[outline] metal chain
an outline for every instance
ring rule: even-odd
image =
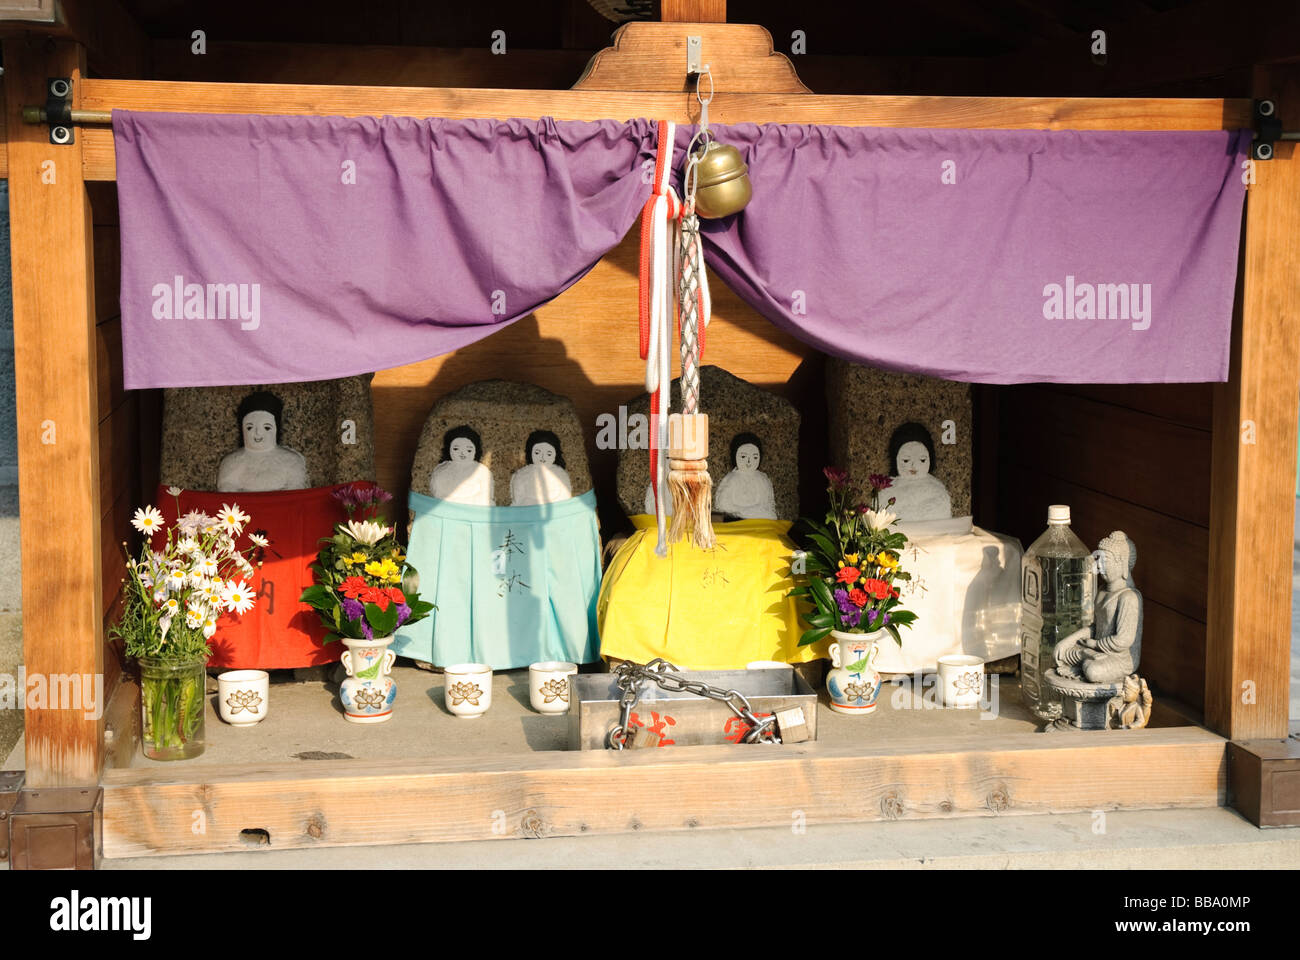
[[[609,744],[611,749],[624,750],[630,732],[630,715],[639,700],[646,682],[652,682],[662,689],[671,692],[685,692],[724,703],[736,716],[749,725],[750,729],[741,740],[745,743],[781,744],[781,739],[777,730],[775,716],[760,718],[755,715],[747,698],[736,690],[727,690],[685,678],[673,664],[661,658],[657,658],[644,665],[626,661],[613,670],[618,685],[622,691],[620,702],[620,723],[609,733]]]

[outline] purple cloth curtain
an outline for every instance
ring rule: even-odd
[[[577,281],[633,227],[647,194],[658,135],[654,121],[471,120],[167,114],[114,111],[122,243],[122,304],[125,383],[130,388],[328,379],[404,364],[458,349],[527,314]],[[755,196],[743,214],[704,225],[709,268],[761,314],[819,349],[878,366],[975,382],[1160,382],[1225,379],[1249,131],[1146,133],[930,130],[767,124],[714,125],[715,138],[739,147],[748,164]],[[685,148],[695,129],[677,129],[675,164],[678,189]],[[637,349],[631,322],[625,349]]]
[[[113,111],[121,231],[124,378],[127,389],[333,379],[410,363],[463,347],[526,315],[579,280],[633,226],[647,193],[640,161],[654,159],[656,133],[651,120],[575,122],[535,119],[481,120],[140,113]]]
[[[1111,132],[869,128],[810,125],[713,125],[716,138],[739,148],[748,165],[754,196],[742,214],[703,226],[708,267],[752,307],[795,336],[829,353],[888,369],[974,382],[1180,382],[1226,380],[1244,190],[1243,172],[1251,131],[1171,132]],[[679,130],[676,143],[683,151],[692,133]]]

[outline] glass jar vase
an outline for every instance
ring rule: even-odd
[[[183,661],[143,657],[138,659],[141,674],[142,748],[146,757],[156,760],[172,760],[192,758],[203,753],[205,746],[206,661],[202,659]]]

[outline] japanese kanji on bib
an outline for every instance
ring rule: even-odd
[[[602,655],[644,663],[659,656],[686,670],[743,669],[750,661],[765,660],[798,663],[826,657],[830,640],[799,647],[803,630],[795,600],[786,596],[796,585],[789,575],[794,545],[788,536],[790,521],[754,519],[715,523],[716,548],[700,551],[685,541],[669,544],[667,557],[656,556],[657,530],[654,516],[640,514],[630,517],[637,530],[618,550],[604,577],[597,608]]]
[[[426,619],[398,630],[391,648],[400,655],[444,666],[464,662],[486,663],[495,669],[520,668],[541,660],[592,662],[599,658],[595,610],[601,575],[600,542],[593,490],[553,503],[522,506],[486,506],[451,502],[411,491],[408,501],[413,517],[407,557],[419,573],[421,598],[434,602],[437,608]]]
[[[315,561],[320,539],[332,535],[335,524],[346,520],[346,513],[332,492],[347,484],[297,490],[262,492],[216,492],[183,490],[177,499],[160,486],[156,500],[168,525],[175,523],[178,503],[181,516],[195,509],[216,517],[224,504],[236,504],[252,518],[236,542],[240,550],[250,546],[249,533],[259,533],[270,542],[249,556],[253,563],[262,562],[248,582],[257,597],[254,607],[242,615],[224,613],[219,619],[208,666],[242,669],[276,669],[306,667],[339,661],[342,644],[323,645],[324,629],[313,609],[297,600],[305,588],[315,582],[309,566]]]

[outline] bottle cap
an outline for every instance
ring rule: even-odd
[[[1070,506],[1058,504],[1049,506],[1048,513],[1048,524],[1069,524],[1071,520]]]

